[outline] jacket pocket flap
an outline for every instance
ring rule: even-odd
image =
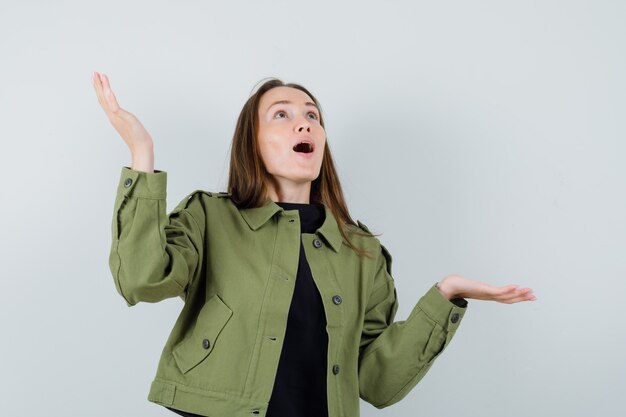
[[[199,314],[194,328],[190,335],[177,344],[172,353],[178,366],[183,373],[186,373],[197,365],[209,355],[213,349],[220,333],[232,315],[232,310],[221,300],[216,293],[204,304]]]

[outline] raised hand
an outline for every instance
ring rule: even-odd
[[[494,286],[482,281],[473,280],[457,275],[449,275],[439,282],[438,286],[443,295],[449,299],[457,297],[493,301],[509,304],[525,301],[534,301],[536,299],[531,288],[524,288],[514,284],[503,286]]]
[[[112,90],[107,75],[94,72],[92,76],[92,82],[99,102],[113,126],[128,146],[133,153],[138,152],[144,152],[153,148],[153,142],[151,136],[138,119],[131,113],[120,107]]]

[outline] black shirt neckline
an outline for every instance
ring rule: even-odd
[[[323,204],[311,203],[276,202],[276,204],[286,210],[298,210],[300,219],[301,229],[301,233],[314,233],[324,223],[325,217],[325,208]]]

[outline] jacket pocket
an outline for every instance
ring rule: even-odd
[[[195,326],[190,335],[189,335],[175,346],[172,353],[177,364],[182,373],[185,374],[205,359],[212,351],[220,333],[232,315],[232,310],[221,300],[217,294],[214,294],[205,304],[200,311]]]

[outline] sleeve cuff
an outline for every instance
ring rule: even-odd
[[[460,324],[464,315],[467,310],[467,301],[462,298],[457,298],[449,300],[444,297],[434,284],[418,302],[418,305],[425,314],[443,328],[450,332],[454,332]]]
[[[466,308],[468,304],[467,300],[463,299],[465,298],[460,298],[459,297],[449,300],[453,303],[458,306],[462,308]]]
[[[167,177],[167,171],[156,170],[152,173],[134,170],[127,166],[123,166],[121,170],[120,178],[118,183],[117,194],[132,197],[136,197],[156,199],[166,199]]]

